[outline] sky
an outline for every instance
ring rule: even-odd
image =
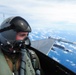
[[[30,24],[32,28],[49,28],[53,29],[51,28],[57,29],[61,29],[74,30],[75,32],[76,28],[76,0],[0,0],[0,23],[5,19],[8,17],[13,16],[20,16],[27,20],[29,24]]]

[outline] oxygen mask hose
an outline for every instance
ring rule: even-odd
[[[26,69],[26,62],[25,58],[26,56],[25,55],[26,49],[21,49],[22,56],[20,69],[20,75],[25,75]]]

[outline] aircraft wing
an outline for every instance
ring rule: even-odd
[[[51,38],[47,38],[49,39],[45,39],[34,41],[31,42],[31,46],[37,49],[41,52],[45,54],[47,54],[51,49],[55,41],[55,39]]]

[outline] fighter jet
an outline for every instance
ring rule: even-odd
[[[37,54],[40,60],[42,71],[43,69],[44,75],[62,75],[60,74],[67,75],[76,75],[76,73],[70,70],[70,69],[56,61],[48,56],[48,53],[53,50],[53,51],[57,51],[53,48],[54,46],[60,48],[61,50],[62,48],[64,52],[64,50],[68,52],[71,52],[68,50],[65,50],[65,47],[55,44],[56,41],[60,41],[58,40],[60,39],[51,38],[47,38],[49,39],[46,39],[34,41],[31,42],[31,46],[30,49],[34,50]],[[73,43],[67,41],[67,43],[73,44]],[[64,40],[60,40],[61,41],[65,43],[66,43]],[[63,58],[62,59],[63,61]]]

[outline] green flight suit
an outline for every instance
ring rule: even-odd
[[[0,49],[0,75],[13,75],[13,72],[11,71],[5,58],[4,55]],[[30,59],[27,54],[26,52],[26,59],[25,57],[26,61],[26,74],[24,75],[35,75],[35,72],[32,66],[31,60]]]

